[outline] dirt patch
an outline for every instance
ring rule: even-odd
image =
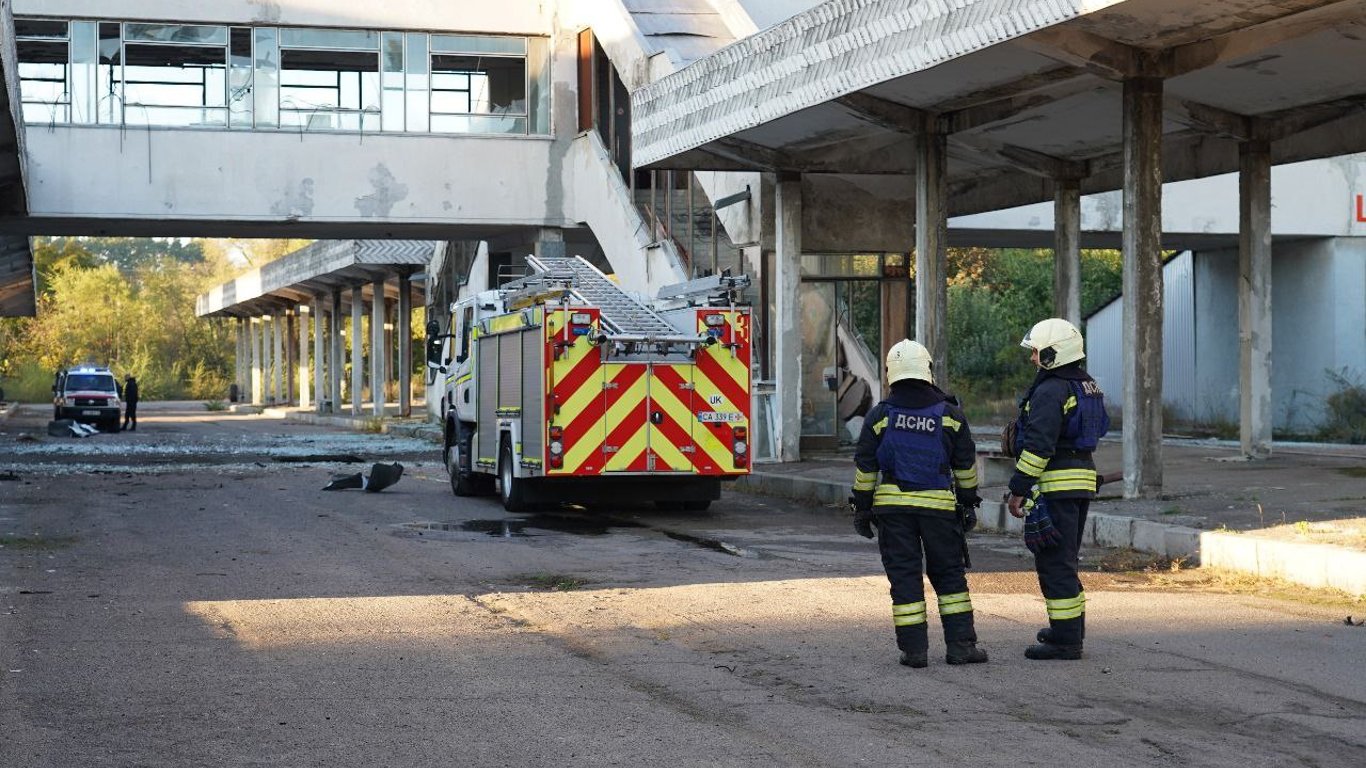
[[[1358,549],[1366,550],[1366,516],[1348,519],[1324,521],[1302,521],[1267,528],[1248,531],[1246,535],[1301,543],[1330,544]]]

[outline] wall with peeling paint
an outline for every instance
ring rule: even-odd
[[[355,135],[324,133],[251,132],[87,128],[57,126],[30,133],[31,215],[44,218],[85,217],[128,219],[250,222],[288,220],[295,223],[356,221],[504,226],[562,226],[569,224],[545,192],[552,141],[541,138]]]

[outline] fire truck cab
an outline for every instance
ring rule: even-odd
[[[652,305],[639,301],[582,258],[527,257],[532,273],[497,289],[471,296],[452,304],[447,334],[428,334],[428,365],[445,379],[441,409],[444,428],[444,461],[456,496],[497,493],[508,511],[561,502],[586,504],[646,500],[674,508],[704,509],[719,496],[721,482],[749,473],[751,315],[748,308],[735,303],[749,279],[721,274],[666,287]]]

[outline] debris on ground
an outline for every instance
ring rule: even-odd
[[[358,473],[343,475],[336,475],[322,490],[329,491],[333,490],[360,489],[369,492],[378,492],[397,483],[403,474],[404,468],[400,463],[387,464],[377,463],[372,466],[369,476]]]
[[[1350,614],[1344,619],[1344,623],[1348,626],[1359,627],[1366,625],[1366,618],[1355,620]]]
[[[58,419],[49,422],[47,430],[50,436],[59,437],[71,436],[80,437],[88,437],[99,433],[99,428],[69,419]]]
[[[20,479],[18,474],[11,472],[0,472],[0,482],[16,482]]]
[[[351,454],[305,454],[299,455],[275,456],[274,461],[285,463],[364,463],[364,458]]]

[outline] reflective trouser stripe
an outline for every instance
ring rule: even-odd
[[[1084,591],[1071,598],[1049,599],[1045,600],[1049,620],[1064,620],[1080,618],[1084,613],[1086,599]]]
[[[938,490],[908,491],[902,491],[898,486],[890,484],[877,485],[874,501],[874,506],[908,506],[939,510],[953,511],[956,506],[956,498],[954,492],[948,489]]]
[[[973,609],[969,593],[965,592],[939,596],[938,601],[941,616],[972,612]]]
[[[1038,485],[1040,492],[1044,493],[1070,491],[1082,491],[1095,492],[1097,487],[1096,473],[1094,469],[1083,468],[1065,469],[1047,470],[1040,476]]]
[[[915,603],[896,605],[892,605],[893,622],[895,626],[907,626],[926,623],[926,604],[923,600]]]

